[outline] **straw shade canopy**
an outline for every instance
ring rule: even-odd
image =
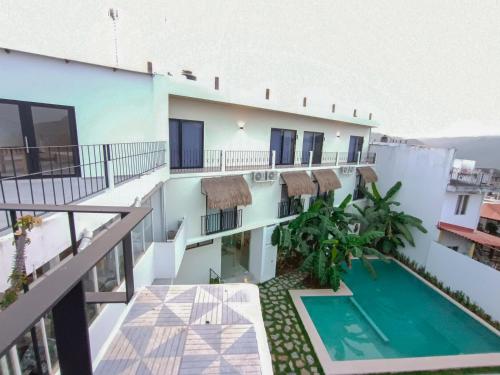
[[[321,170],[315,170],[312,172],[318,183],[319,187],[320,194],[329,192],[329,191],[341,188],[341,183],[338,177],[334,171],[330,169],[325,169]]]
[[[361,175],[366,183],[372,183],[377,181],[379,179],[378,178],[374,170],[370,167],[358,167],[358,170]]]
[[[287,172],[281,173],[281,176],[287,186],[288,196],[291,197],[295,196],[299,196],[303,194],[315,194],[316,188],[314,184],[311,180],[308,174],[304,171],[297,172]]]
[[[202,189],[202,193],[207,195],[207,207],[210,209],[224,209],[233,207],[250,205],[252,202],[252,196],[248,185],[242,175],[238,175],[236,176],[228,176],[212,178],[203,178],[201,181]]]

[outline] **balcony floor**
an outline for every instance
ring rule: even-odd
[[[264,341],[265,348],[264,329],[256,287],[246,284],[221,284],[215,285],[167,286],[163,285],[149,286],[139,293],[120,328],[97,367],[95,374],[197,374],[206,373],[215,374],[230,373],[261,374],[264,368],[259,353],[259,344]]]

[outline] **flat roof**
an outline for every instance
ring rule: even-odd
[[[291,109],[285,105],[263,99],[259,100],[256,98],[242,100],[242,99],[232,97],[226,94],[221,90],[210,89],[196,82],[183,78],[175,78],[168,75],[168,88],[169,94],[175,97],[188,98],[217,103],[235,105],[264,110],[272,111],[318,119],[345,123],[370,127],[370,128],[380,126],[377,121],[359,117],[348,116],[336,113],[330,113],[316,110],[307,106],[302,110]]]
[[[500,203],[483,203],[481,207],[480,215],[481,217],[497,221],[500,221]]]

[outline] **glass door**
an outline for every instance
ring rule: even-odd
[[[276,155],[275,164],[278,165],[292,165],[294,162],[295,150],[296,130],[278,129],[274,129],[274,127],[271,131],[271,135],[270,152],[275,151]]]
[[[312,164],[321,164],[322,150],[324,135],[323,133],[305,131],[304,134],[303,144],[302,151],[302,164],[309,164],[309,154],[311,150],[313,152],[312,159]]]
[[[348,154],[348,158],[347,162],[349,163],[353,163],[357,162],[358,154],[358,153],[362,151],[363,147],[363,142],[364,138],[360,136],[350,136],[349,149]]]
[[[56,169],[60,175],[73,175],[79,172],[74,166],[78,165],[79,155],[76,132],[76,122],[73,108],[69,107],[0,99],[0,147],[5,148],[0,151],[0,172],[4,175],[15,175],[20,176],[24,174],[42,172]]]
[[[199,121],[194,121],[174,119],[169,119],[170,157],[170,165],[172,169],[191,168],[203,168],[204,156],[204,123]]]

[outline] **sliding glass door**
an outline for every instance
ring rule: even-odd
[[[312,164],[320,164],[321,162],[323,141],[324,139],[324,134],[322,133],[305,131],[304,134],[303,144],[302,151],[302,164],[308,164],[309,160],[309,154],[311,150],[313,152],[312,159]]]
[[[204,154],[204,126],[203,122],[175,119],[169,119],[169,126],[170,160],[170,166],[172,169],[195,168],[203,168]]]
[[[364,138],[360,136],[350,136],[349,149],[348,154],[348,158],[347,162],[349,163],[353,163],[357,162],[358,157],[358,153],[362,152],[363,146],[363,142]]]
[[[74,108],[71,107],[0,99],[0,173],[4,176],[20,175],[41,172],[57,169],[64,175],[72,175],[78,172],[74,166],[78,164],[79,157]]]
[[[292,165],[294,162],[295,150],[296,130],[278,129],[273,128],[271,131],[271,136],[270,151],[276,151],[275,165]]]

